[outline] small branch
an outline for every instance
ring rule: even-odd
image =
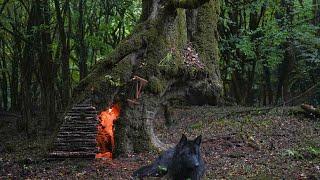
[[[178,8],[191,9],[195,9],[206,3],[210,1],[211,0],[172,0],[172,4],[174,8]]]

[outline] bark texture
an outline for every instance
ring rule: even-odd
[[[153,119],[158,113],[160,109],[174,103],[212,104],[216,105],[219,101],[222,91],[222,85],[218,65],[219,55],[218,50],[216,25],[219,13],[219,8],[218,1],[193,1],[191,0],[179,1],[147,0],[143,2],[143,13],[141,17],[141,22],[136,28],[134,33],[120,43],[116,49],[108,56],[106,60],[99,62],[88,76],[82,80],[80,84],[73,93],[74,99],[80,100],[90,97],[95,105],[100,110],[109,106],[113,103],[120,103],[121,109],[119,120],[116,121],[115,130],[115,135],[116,155],[132,151],[136,152],[149,150],[154,147],[164,149],[168,147],[160,142],[153,132]],[[201,61],[206,65],[204,69],[200,69],[195,67],[186,66],[183,53],[188,41],[188,34],[186,9],[191,9],[196,8],[198,12],[196,18],[195,32],[192,41],[199,55]],[[131,79],[134,74],[148,80],[138,104],[133,106],[128,105],[127,99],[132,98],[135,91],[135,83]]]

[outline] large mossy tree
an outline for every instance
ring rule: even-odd
[[[113,103],[121,103],[121,114],[115,126],[116,154],[132,151],[145,151],[155,146],[161,148],[165,147],[153,134],[152,121],[162,107],[166,109],[171,105],[177,103],[184,103],[200,105],[207,104],[216,105],[222,102],[222,86],[218,64],[219,59],[217,23],[219,15],[219,5],[218,0],[143,0],[141,21],[132,34],[120,43],[116,49],[104,60],[99,62],[88,76],[80,82],[73,94],[76,100],[82,100],[90,96],[99,109],[105,108]],[[132,98],[135,88],[131,78],[136,75],[148,80],[138,104],[133,106],[128,105],[127,98]],[[191,65],[187,66],[185,62],[184,51],[190,41],[191,42],[205,68],[199,68]]]

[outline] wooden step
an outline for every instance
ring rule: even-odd
[[[71,123],[69,124],[77,124],[75,123],[82,124],[97,124],[101,121],[97,120],[89,119],[91,120],[86,120],[72,119],[74,120],[71,119],[69,120],[67,120],[63,123],[67,124]]]
[[[99,113],[96,111],[79,111],[71,110],[73,111],[69,111],[68,110],[67,115],[69,114],[78,115],[84,114],[82,115],[96,115]]]
[[[52,158],[93,158],[91,159],[95,158],[95,154],[97,153],[91,152],[74,151],[70,152],[60,151],[54,151],[50,153],[49,152],[49,157]]]
[[[62,131],[66,131],[73,132],[71,131],[75,132],[73,131],[88,132],[96,132],[97,130],[98,129],[94,126],[90,127],[81,127],[83,126],[79,127],[73,127],[63,126],[59,129]]]
[[[67,131],[62,131],[60,130],[58,134],[59,135],[68,135],[79,136],[83,137],[81,136],[94,136],[98,134],[95,132],[89,132],[91,133],[78,131],[77,132]]]
[[[82,120],[80,117],[80,115],[76,116],[66,116],[65,119],[80,120],[81,119]],[[92,117],[94,116],[88,116],[90,117],[86,117],[83,119],[87,121],[88,120],[95,120],[98,118],[96,116]]]
[[[71,109],[74,110],[94,110],[95,112],[96,108],[93,106],[75,106]]]
[[[87,115],[96,115],[99,113],[96,111],[69,111],[68,110],[67,115],[81,115],[82,114],[86,116]]]
[[[68,112],[66,115],[66,116],[70,116],[76,118],[83,118],[83,117],[80,116],[82,116],[81,113]],[[88,118],[90,117],[93,118],[91,117],[95,117],[98,115],[95,113],[86,113],[82,114],[84,115],[84,118]]]
[[[73,116],[69,118],[65,118],[65,122],[64,120],[65,123],[70,122],[77,122],[82,123],[80,122],[94,123],[99,122],[99,119],[96,117],[88,117],[84,119],[81,119],[80,116],[75,117]]]
[[[74,123],[76,124],[70,123],[66,123],[60,127],[63,129],[68,129],[66,128],[75,129],[80,129],[85,128],[83,129],[89,128],[96,129],[96,126],[98,125],[94,124],[82,124]]]
[[[72,134],[59,134],[58,133],[57,138],[94,138],[95,139],[96,138],[96,134],[88,135],[84,134],[86,135]]]
[[[86,142],[54,142],[53,146],[54,145],[56,147],[62,146],[69,147],[74,147],[72,146],[77,147],[96,147],[96,143],[97,145],[96,141],[90,141]]]
[[[58,138],[57,137],[56,142],[90,142],[94,141],[94,143],[96,138],[95,137],[93,138],[82,138],[84,137],[79,138],[75,137],[77,138],[73,138],[69,137],[67,138],[63,137],[65,138]]]
[[[74,106],[72,107],[89,107],[93,105],[91,104],[85,103],[83,104],[77,104]]]
[[[59,146],[61,147],[57,147],[56,146],[55,151],[61,151],[70,152],[74,151],[83,152],[90,152],[97,153],[99,152],[97,147],[73,147]]]
[[[76,158],[95,158],[95,156],[98,151],[96,139],[97,133],[97,125],[99,124],[98,113],[95,107],[89,103],[75,104],[65,115],[64,122],[60,128],[57,137],[54,142],[54,151],[49,154],[49,158],[55,159]]]

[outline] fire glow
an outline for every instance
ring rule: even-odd
[[[101,112],[98,117],[100,122],[98,126],[97,127],[98,131],[96,139],[99,152],[100,153],[96,154],[96,158],[108,158],[112,159],[112,154],[114,150],[115,146],[114,139],[114,122],[118,119],[120,112],[120,107],[117,103],[111,107]]]

